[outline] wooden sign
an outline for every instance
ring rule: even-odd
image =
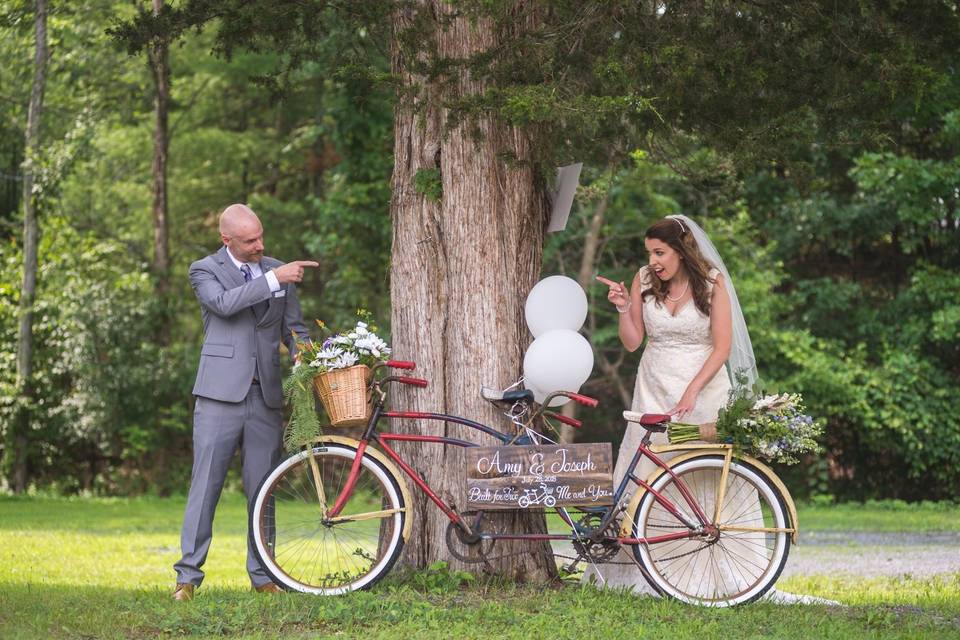
[[[522,446],[470,447],[465,450],[467,469],[467,503],[470,508],[493,509],[541,508],[559,506],[600,506],[612,504],[613,494],[611,445],[606,443]]]

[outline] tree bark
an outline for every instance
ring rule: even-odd
[[[392,330],[395,357],[416,359],[419,373],[431,381],[427,389],[404,388],[393,391],[394,407],[412,410],[448,412],[507,429],[511,427],[497,410],[478,396],[481,384],[504,387],[520,377],[523,352],[530,341],[523,314],[524,299],[539,276],[548,206],[530,159],[531,143],[522,131],[487,116],[451,127],[442,100],[481,93],[486,85],[454,63],[448,84],[431,83],[414,72],[415,61],[399,41],[401,34],[426,15],[434,28],[428,42],[441,57],[458,61],[498,44],[491,23],[454,16],[448,2],[421,0],[410,5],[399,5],[394,16],[393,72],[403,81],[395,114],[395,163],[392,181],[393,236],[391,278]],[[461,507],[464,503],[463,449],[427,444],[404,446],[405,457],[443,498]],[[443,541],[448,520],[432,503],[417,499],[412,536],[406,547],[405,561],[421,567],[438,559],[466,569],[450,556]],[[556,575],[548,543],[496,543],[494,555],[517,553],[494,562],[497,571],[520,580],[541,580]],[[494,444],[489,437],[459,425],[406,420],[396,425],[397,431],[434,433],[485,444]],[[443,197],[435,202],[413,188],[419,170],[439,170]],[[498,525],[519,531],[543,526],[542,514],[508,512]],[[411,90],[420,92],[415,99],[408,99]]]
[[[27,128],[25,138],[26,159],[23,172],[23,247],[24,263],[22,287],[19,308],[19,322],[17,372],[17,395],[19,402],[13,424],[12,450],[10,465],[10,484],[14,493],[21,493],[26,489],[28,480],[28,455],[31,408],[33,403],[34,392],[32,384],[33,319],[38,263],[38,241],[37,200],[34,192],[34,171],[40,149],[40,123],[42,115],[48,53],[47,34],[47,20],[48,8],[46,0],[35,0],[35,42],[34,75],[28,111]]]
[[[167,169],[169,143],[168,118],[170,95],[169,40],[166,35],[158,35],[152,40],[147,49],[154,87],[154,114],[153,159],[152,166],[153,188],[152,218],[154,235],[153,270],[157,280],[156,288],[159,300],[165,303],[169,287],[169,269],[170,265],[168,231]],[[158,332],[159,344],[167,344],[169,340],[169,319],[164,305]],[[154,16],[159,15],[163,8],[164,0],[152,0]]]

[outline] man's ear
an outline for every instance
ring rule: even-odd
[[[229,242],[230,238],[227,236],[221,233],[220,236],[223,245],[227,245]]]

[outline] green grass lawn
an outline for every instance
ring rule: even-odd
[[[833,575],[793,577],[777,584],[785,590],[837,599],[849,607],[755,605],[732,610],[708,610],[576,585],[542,587],[505,585],[495,580],[468,580],[443,570],[391,576],[373,591],[331,599],[292,594],[274,597],[251,593],[244,568],[246,520],[242,495],[229,494],[220,503],[204,586],[193,603],[174,603],[170,598],[174,576],[171,566],[179,557],[178,534],[184,499],[81,499],[0,497],[0,638],[145,638],[175,636],[283,637],[488,638],[583,638],[594,637],[681,638],[960,638],[960,575],[860,579]],[[799,517],[803,530],[952,531],[960,530],[960,510],[952,506],[883,504],[803,507]]]

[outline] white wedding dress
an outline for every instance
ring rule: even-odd
[[[652,295],[643,302],[643,319],[647,341],[639,364],[631,410],[640,413],[667,413],[680,399],[692,379],[697,375],[713,349],[710,318],[702,314],[691,299],[671,314],[664,305],[658,305]],[[582,581],[609,588],[626,588],[637,594],[657,595],[644,578],[633,560],[632,549],[624,548],[611,563],[587,566]],[[691,413],[683,419],[685,423],[700,424],[715,421],[721,408],[727,403],[731,384],[726,368],[721,368],[701,391]],[[628,423],[618,455],[614,473],[615,489],[626,473],[645,431],[640,425]],[[764,598],[770,601],[786,604],[802,603],[839,604],[832,601],[810,596],[797,595],[771,589]],[[724,506],[723,512],[759,513],[759,502],[756,492],[741,492],[742,498]],[[736,577],[712,573],[703,565],[701,587],[704,592],[711,592],[713,580],[729,582]],[[646,479],[657,467],[652,461],[642,456],[637,468],[637,476]],[[749,545],[728,541],[742,558],[756,552]],[[641,287],[646,289],[652,276],[646,266],[640,269]],[[666,433],[652,434],[653,444],[668,443]],[[706,513],[712,513],[714,504],[703,503]],[[720,272],[713,268],[708,276],[714,280]],[[637,487],[632,482],[626,490],[631,494]],[[673,455],[664,453],[661,458],[668,461]],[[761,517],[754,526],[763,526]],[[758,557],[758,565],[763,564],[763,559]]]
[[[666,413],[674,407],[713,350],[710,319],[699,311],[691,298],[672,314],[664,305],[660,305],[649,295],[643,304],[643,319],[647,341],[639,365],[631,411],[643,413]],[[632,551],[624,548],[615,559],[615,563],[588,567],[584,576],[585,581],[608,587],[627,587],[638,593],[654,594],[632,559]],[[715,421],[719,411],[726,403],[731,386],[727,372],[723,367],[700,392],[692,412],[684,418],[684,422],[698,424]],[[628,423],[618,455],[614,473],[615,489],[626,473],[645,431],[640,425]],[[637,476],[645,479],[657,468],[652,461],[642,456],[637,468]],[[641,289],[647,289],[651,275],[648,266],[640,269]],[[653,444],[667,444],[665,433],[652,434]],[[709,275],[713,280],[720,272],[713,268]],[[627,490],[631,494],[637,486],[631,483]],[[661,458],[670,459],[670,453]]]

